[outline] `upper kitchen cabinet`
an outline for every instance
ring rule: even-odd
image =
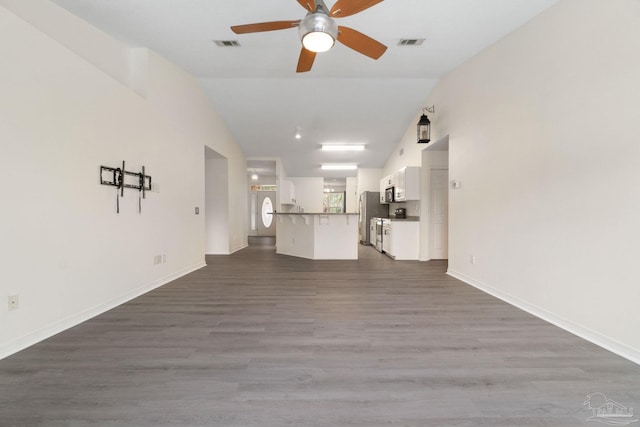
[[[420,199],[420,167],[406,167],[401,169],[394,174],[395,197],[395,201],[400,202]]]
[[[284,205],[296,205],[295,185],[291,180],[281,179],[279,188],[280,194],[280,203]]]

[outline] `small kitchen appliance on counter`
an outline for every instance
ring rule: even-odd
[[[406,208],[396,208],[395,211],[395,218],[398,219],[406,219]]]

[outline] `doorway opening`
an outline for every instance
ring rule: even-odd
[[[346,213],[346,178],[330,178],[332,179],[324,178],[323,209],[323,213]]]
[[[248,236],[248,242],[249,246],[255,246],[266,249],[274,249],[276,245],[276,236]]]
[[[226,255],[230,253],[229,234],[229,206],[228,159],[218,153],[210,148],[205,146],[205,207],[204,211],[205,221],[205,254],[213,254]]]
[[[273,214],[276,210],[277,196],[277,188],[276,161],[268,160],[247,160],[247,181],[249,185],[248,192],[248,226],[249,245],[254,244],[258,241],[257,237],[271,237],[275,240],[277,222]],[[268,238],[263,242],[269,242]]]

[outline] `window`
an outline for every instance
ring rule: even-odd
[[[269,228],[271,226],[273,218],[272,214],[273,210],[273,206],[270,198],[269,197],[265,197],[263,201],[262,208],[262,218],[263,224],[265,228]]]
[[[345,192],[337,192],[335,193],[324,193],[323,202],[323,213],[343,213],[346,211],[345,198]]]

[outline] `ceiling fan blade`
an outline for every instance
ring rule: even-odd
[[[386,51],[387,47],[381,43],[349,27],[339,26],[338,41],[339,41],[348,47],[364,55],[377,60]]]
[[[314,12],[316,8],[315,1],[313,0],[297,0],[300,5],[301,5],[310,12]]]
[[[384,0],[338,0],[333,6],[330,11],[330,16],[338,18],[345,17],[353,15],[371,7],[383,1]]]
[[[239,34],[261,32],[279,30],[298,27],[300,20],[293,20],[291,21],[277,21],[258,23],[233,26],[232,25],[231,29],[234,33]]]
[[[316,56],[316,53],[308,50],[303,47],[301,51],[298,63],[296,72],[300,73],[303,72],[307,72],[311,70],[314,61]]]

